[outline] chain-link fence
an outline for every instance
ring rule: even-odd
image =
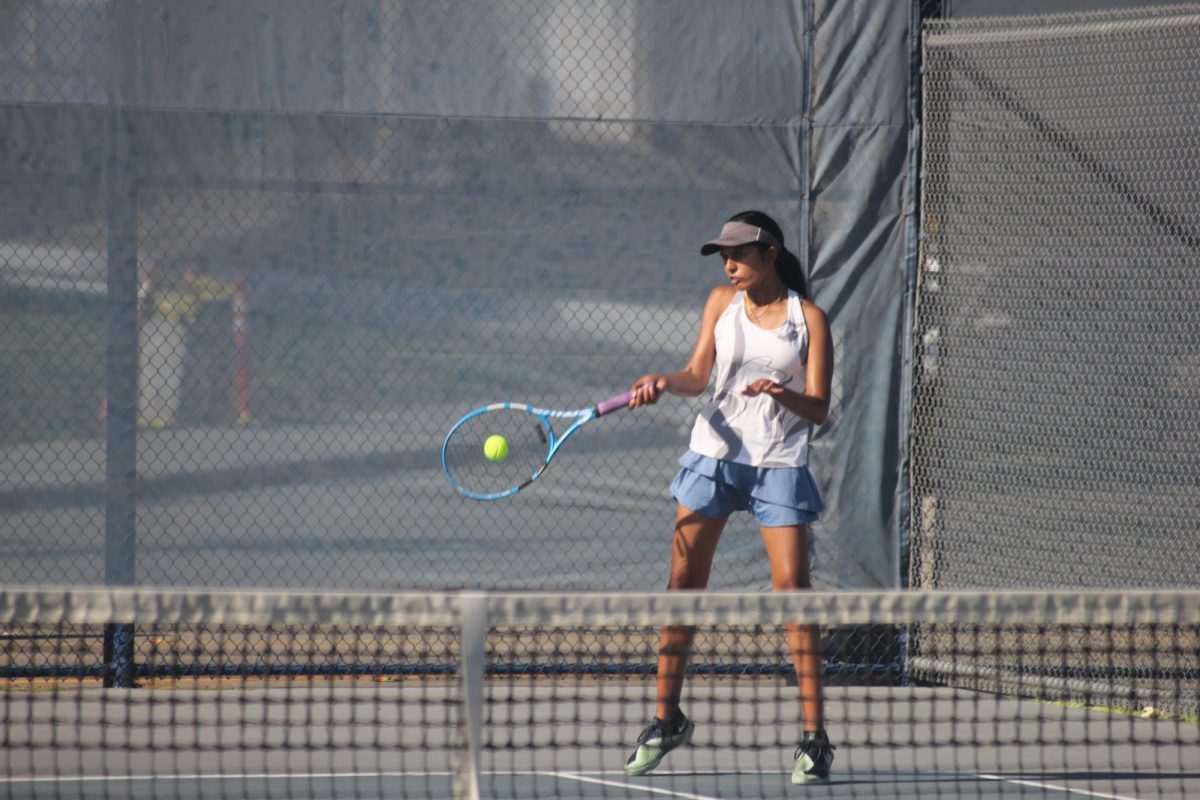
[[[576,408],[626,388],[641,373],[679,368],[691,350],[705,294],[724,276],[696,250],[733,211],[757,206],[777,216],[795,246],[799,228],[801,55],[787,4],[681,37],[680,27],[716,20],[714,7],[679,15],[677,3],[571,2],[161,4],[114,1],[8,3],[0,75],[4,161],[0,214],[5,324],[0,339],[0,515],[6,530],[0,580],[8,582],[244,586],[642,588],[665,585],[673,509],[667,487],[697,405],[678,398],[598,425],[576,440],[529,495],[491,506],[463,500],[439,473],[438,448],[452,422],[471,408],[505,399]],[[714,585],[766,586],[767,566],[751,520],[738,520],[723,543]],[[729,75],[710,54],[738,51],[755,42],[758,71]]]
[[[924,588],[989,587],[1169,586],[1195,584],[1200,557],[1197,502],[1200,497],[1200,211],[1200,71],[1194,52],[1200,37],[1200,6],[1115,13],[929,23],[924,34],[924,189],[913,442],[912,586]]]
[[[667,488],[699,403],[671,397],[657,406],[597,422],[571,443],[536,487],[504,503],[475,503],[456,494],[438,469],[444,433],[467,410],[502,399],[580,408],[629,386],[641,373],[679,368],[690,354],[707,291],[724,279],[697,249],[734,212],[762,208],[780,221],[791,247],[837,251],[839,260],[894,271],[872,234],[857,226],[846,245],[841,227],[808,242],[811,48],[854,48],[855,37],[813,43],[810,3],[752,3],[732,15],[725,4],[689,0],[158,2],[29,0],[0,6],[0,583],[340,587],[357,589],[652,589],[666,585],[673,504]],[[840,523],[833,501],[813,570],[837,585],[837,561],[858,581],[893,581],[897,546],[837,556],[854,541],[895,542],[886,490],[861,515],[865,526]],[[758,532],[749,517],[734,519],[724,535],[712,578],[714,588],[766,588],[768,568]],[[98,642],[80,644],[84,671],[125,682],[152,642],[124,625],[105,629],[101,667],[93,663]],[[827,166],[814,202],[846,207],[843,194],[871,181],[894,183],[903,164],[903,136],[895,153],[868,153],[848,178]],[[825,655],[852,672],[867,658],[897,658],[891,631],[833,631]],[[855,412],[864,417],[882,395],[835,377],[835,422],[845,397],[871,398]],[[892,346],[885,329],[857,352],[839,337],[836,345],[862,361]],[[841,154],[860,145],[827,132],[821,146]],[[892,74],[875,47],[869,60],[873,81]],[[817,14],[828,25],[866,25],[857,15]],[[819,117],[817,128],[840,133],[836,108]],[[894,387],[889,365],[878,366],[877,382]],[[888,24],[909,25],[905,13],[880,15]],[[860,421],[861,435],[873,437],[877,420]],[[907,45],[894,45],[893,60],[906,63]]]
[[[1200,495],[1200,227],[1200,74],[1194,54],[1200,35],[1200,7],[1129,12],[929,23],[924,30],[924,167],[912,446],[911,585],[920,589],[989,588],[1165,587],[1194,585],[1200,560],[1197,505]],[[1003,656],[1028,644],[1030,633],[1011,630],[973,641],[978,650],[949,660],[928,656],[946,644],[944,634],[925,624],[909,628],[909,664],[914,678],[1014,694],[1031,692],[1013,677],[1034,678],[1058,700],[1151,713],[1195,714],[1195,692],[1175,696],[1165,688],[1175,681],[1194,687],[1200,658],[1194,638],[1171,626],[1141,624],[1103,643],[1083,626],[1063,626],[1033,654]],[[1159,645],[1172,654],[1167,660],[1145,657]],[[1129,652],[1114,658],[1114,641]]]

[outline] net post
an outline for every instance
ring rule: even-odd
[[[457,800],[479,800],[482,739],[483,685],[486,669],[485,643],[487,632],[487,594],[470,592],[460,594],[460,680],[462,688],[464,747],[455,775],[454,796]]]
[[[104,626],[102,650],[103,666],[102,681],[104,688],[132,688],[134,684],[134,625],[124,623],[109,623]]]

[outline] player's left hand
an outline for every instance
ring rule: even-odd
[[[785,391],[784,384],[764,378],[756,380],[744,387],[740,392],[745,396],[752,397],[762,394],[766,394],[774,397],[778,397]]]

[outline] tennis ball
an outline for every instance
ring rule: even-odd
[[[484,453],[487,458],[492,461],[502,461],[508,456],[509,446],[507,440],[502,436],[498,435],[492,435],[487,438],[484,444]]]

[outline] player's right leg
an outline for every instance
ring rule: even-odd
[[[658,668],[656,715],[638,737],[638,746],[626,761],[625,772],[629,775],[643,775],[658,766],[667,753],[689,741],[695,726],[679,708],[685,671],[694,631],[694,626],[663,626],[660,636]],[[676,515],[669,586],[671,590],[704,589],[707,584],[718,540],[728,517],[714,518],[706,517],[680,505]]]
[[[830,742],[824,730],[818,731],[806,731],[801,744],[797,747],[794,755],[795,763],[792,778],[793,784],[817,783],[826,783],[829,779],[835,748]]]
[[[668,752],[689,742],[695,726],[681,711],[677,710],[674,716],[668,719],[654,718],[638,737],[638,746],[626,761],[624,768],[626,774],[630,776],[644,775],[658,766]]]

